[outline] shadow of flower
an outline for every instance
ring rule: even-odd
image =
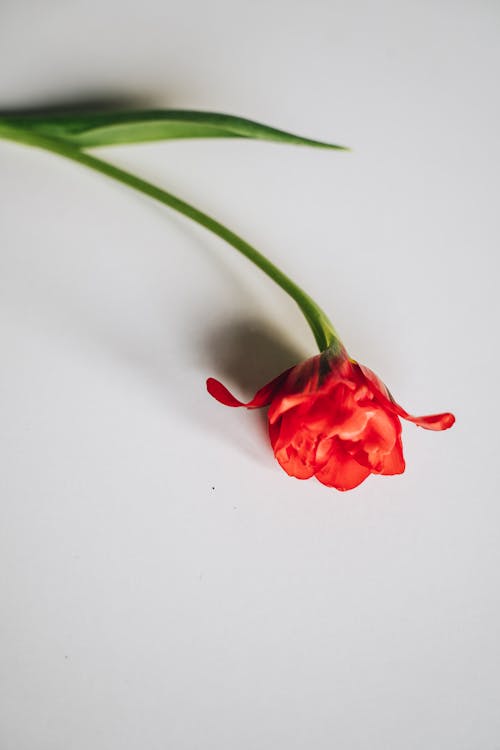
[[[200,365],[208,375],[220,378],[231,390],[234,386],[235,395],[245,400],[251,398],[259,388],[283,371],[305,358],[306,354],[288,341],[286,336],[263,319],[252,317],[229,322],[204,335],[203,339],[199,341]],[[261,427],[267,432],[267,423],[266,410],[259,410]]]

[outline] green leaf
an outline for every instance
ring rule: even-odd
[[[345,150],[345,147],[305,138],[243,118],[223,114],[197,111],[179,110],[147,110],[111,113],[17,116],[0,118],[0,123],[48,136],[82,147],[92,147],[136,143],[168,139],[193,138],[248,138],[324,148]]]

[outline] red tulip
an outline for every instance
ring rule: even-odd
[[[212,378],[207,379],[207,391],[222,404],[234,407],[245,406],[250,409],[269,406],[268,419],[270,440],[277,460],[289,475],[303,480],[315,476],[322,484],[342,490],[352,489],[365,480],[371,473],[387,475],[400,474],[406,469],[402,450],[400,417],[431,430],[444,430],[452,426],[455,420],[453,414],[445,413],[420,417],[411,416],[396,403],[386,387],[372,371],[350,358],[342,347],[340,353],[329,349],[285,371],[258,391],[252,400],[245,404],[236,399],[220,382]]]

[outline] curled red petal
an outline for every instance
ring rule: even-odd
[[[444,413],[422,416],[414,416],[409,414],[400,406],[394,402],[395,412],[404,419],[408,420],[425,429],[439,431],[448,429],[455,423],[455,418],[453,414],[449,413]]]
[[[226,406],[237,407],[245,406],[245,404],[234,397],[224,385],[214,378],[208,378],[206,382],[207,391],[215,399]]]
[[[233,407],[260,408],[269,405],[280,386],[290,372],[290,368],[259,389],[252,400],[246,403],[242,402],[232,395],[224,385],[214,378],[208,378],[206,382],[207,391],[218,401],[227,406]]]
[[[419,426],[429,430],[439,431],[448,429],[455,423],[455,416],[449,412],[430,415],[418,416],[411,415],[402,408],[399,404],[394,401],[385,385],[370,369],[362,365],[356,364],[374,389],[378,398],[385,406],[389,410],[400,417],[412,422]]]

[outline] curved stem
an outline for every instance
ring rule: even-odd
[[[227,242],[257,266],[294,299],[305,317],[312,331],[320,351],[332,346],[341,345],[338,335],[325,313],[301,288],[254,247],[222,224],[196,208],[166,191],[134,175],[93,156],[65,142],[49,137],[43,136],[0,123],[0,137],[46,150],[58,154],[88,167],[139,191],[190,218]]]

